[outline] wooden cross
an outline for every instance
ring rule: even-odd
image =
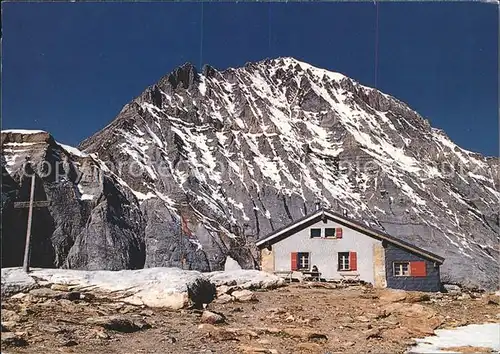
[[[34,201],[35,181],[35,174],[33,174],[31,178],[31,183],[30,198],[29,202],[14,202],[14,208],[29,208],[26,238],[24,257],[23,265],[23,269],[27,274],[29,271],[29,260],[31,248],[31,229],[33,210],[34,206],[35,208],[46,207],[52,203],[49,201]]]

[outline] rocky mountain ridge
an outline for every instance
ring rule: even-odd
[[[479,287],[495,287],[499,276],[498,160],[462,149],[403,102],[372,88],[365,87],[343,75],[317,68],[292,58],[278,58],[220,71],[206,65],[200,74],[191,64],[186,64],[161,79],[128,104],[109,125],[86,140],[75,151],[56,143],[46,143],[41,160],[66,161],[82,175],[82,180],[68,178],[66,184],[81,192],[72,197],[79,209],[80,221],[75,226],[66,212],[64,220],[72,225],[70,234],[56,218],[54,230],[61,230],[57,237],[49,230],[44,237],[50,245],[65,243],[67,249],[58,249],[57,254],[72,252],[72,256],[60,256],[54,265],[81,268],[121,269],[143,265],[147,267],[180,265],[183,258],[187,267],[202,270],[219,270],[228,254],[246,269],[256,266],[257,256],[253,244],[256,239],[311,212],[318,202],[337,211],[345,211],[352,217],[446,257],[441,273],[444,281]],[[19,198],[21,181],[16,176],[15,161],[23,160],[19,147],[5,144],[26,143],[26,134],[2,133],[2,146],[12,150],[4,153],[6,174],[12,177],[12,200]],[[88,256],[102,254],[102,247],[115,247],[117,253],[129,255],[131,249],[141,255],[139,263]],[[188,231],[181,234],[180,214],[186,221]],[[96,171],[106,183],[95,182]],[[50,206],[47,214],[60,213]],[[98,237],[104,229],[109,238]],[[100,216],[89,219],[89,212]]]

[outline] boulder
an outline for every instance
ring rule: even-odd
[[[141,330],[147,329],[152,327],[148,323],[142,320],[132,319],[127,317],[115,315],[116,316],[107,316],[95,317],[87,318],[86,323],[93,325],[101,326],[106,329],[120,332],[129,333],[135,332]]]
[[[74,340],[72,339],[62,338],[60,342],[61,346],[66,347],[70,347],[78,345],[78,343]]]
[[[253,301],[257,301],[257,299],[255,295],[252,291],[248,290],[240,290],[232,292],[232,295],[236,301],[242,302]]]
[[[198,329],[202,332],[208,335],[208,336],[218,340],[237,340],[237,331],[222,327],[217,327],[211,324],[203,323],[198,326]]]
[[[15,333],[11,332],[3,332],[1,336],[1,342],[2,346],[9,347],[23,347],[28,345],[28,342],[21,336]]]
[[[313,341],[325,341],[328,339],[326,335],[322,333],[320,333],[311,329],[301,327],[299,328],[285,328],[281,330],[281,332],[293,338],[296,338],[304,340]]]
[[[436,312],[430,308],[428,308],[418,304],[414,304],[409,307],[404,307],[399,311],[403,316],[399,318],[401,326],[408,328],[409,332],[415,336],[430,335],[434,334],[434,330],[443,324],[444,320],[443,316],[438,316]]]
[[[154,311],[153,311],[149,309],[145,309],[147,310],[144,310],[139,313],[140,315],[149,317],[154,315]]]
[[[20,268],[1,268],[1,297],[10,296],[22,292],[26,292],[39,286],[37,283],[31,276],[26,273]]]
[[[391,303],[398,302],[403,302],[413,303],[420,302],[429,301],[431,297],[428,293],[419,292],[413,291],[397,290],[393,289],[383,289],[378,291],[378,297],[381,302]]]
[[[457,297],[457,300],[465,301],[466,300],[471,300],[472,298],[473,297],[469,294],[467,293],[463,293]]]
[[[229,292],[229,291],[234,289],[234,287],[231,287],[227,285],[220,285],[222,286],[218,286],[216,292],[217,292],[217,296],[224,294],[230,293]]]
[[[267,309],[267,312],[271,312],[270,313],[278,315],[278,314],[282,314],[286,313],[286,310],[282,308],[278,307],[273,307],[275,308],[271,308]]]
[[[303,342],[305,343],[301,343],[297,344],[296,349],[299,352],[322,353],[324,351],[323,350],[321,346],[319,344],[310,342]]]
[[[250,338],[257,338],[259,337],[258,333],[252,330],[248,329],[244,329],[244,330],[238,332],[249,337]]]
[[[70,291],[71,286],[70,285],[62,284],[52,284],[50,288],[53,290],[58,291]]]
[[[494,294],[487,294],[483,296],[482,300],[485,305],[494,305],[499,306],[500,304],[500,295]]]
[[[92,337],[104,340],[110,339],[111,338],[109,334],[103,329],[96,329],[92,331]]]
[[[50,324],[44,324],[39,326],[40,329],[43,329],[44,332],[54,334],[60,333],[64,333],[65,331],[62,327]]]
[[[29,291],[29,294],[35,297],[50,298],[61,298],[61,297],[63,293],[59,291],[52,290],[51,288],[47,288],[43,287],[41,288],[37,288]]]
[[[453,284],[443,284],[443,288],[446,293],[455,294],[459,294],[462,292],[460,286]]]
[[[224,315],[206,310],[202,312],[202,315],[200,321],[204,323],[213,324],[224,323],[226,319]]]
[[[2,309],[1,314],[1,318],[3,323],[4,321],[13,322],[19,322],[21,318],[20,315],[15,312],[16,311],[6,309]]]
[[[418,318],[422,317],[425,318],[429,318],[433,317],[438,313],[430,307],[415,303],[410,305],[402,303],[392,303],[387,305],[382,309],[380,313],[385,315],[385,317],[391,314],[398,314],[404,317],[409,317]]]
[[[227,294],[223,294],[219,296],[218,296],[216,300],[217,303],[223,304],[228,303],[234,300],[235,298],[232,296]]]
[[[195,271],[182,270],[178,268],[149,268],[145,269],[112,271],[89,271],[62,269],[33,269],[30,275],[48,284],[72,284],[97,290],[104,294],[108,294],[112,298],[120,298],[120,301],[135,305],[144,305],[152,307],[162,307],[172,309],[178,309],[193,305],[199,307],[203,304],[210,303],[215,297],[215,287],[202,273]],[[56,297],[74,299],[78,297],[76,292],[72,293],[63,292],[46,288],[32,290],[32,295],[44,297]],[[2,285],[8,288],[12,279],[17,280],[16,275],[22,275],[22,268],[2,269]]]
[[[407,297],[407,292],[403,290],[384,289],[379,291],[379,298],[381,302],[386,302],[390,303],[395,302],[400,302],[404,301]]]
[[[356,343],[351,341],[345,341],[347,342],[343,342],[341,343],[342,347],[347,348],[353,347]]]
[[[354,319],[356,319],[356,321],[366,323],[366,322],[370,322],[370,319],[365,316],[358,316]]]
[[[380,328],[371,328],[363,332],[364,338],[368,340],[368,339],[379,338],[381,337],[382,333]]]
[[[273,335],[278,334],[282,331],[278,328],[274,327],[256,327],[252,329],[259,334],[271,334]]]
[[[221,271],[206,273],[204,273],[210,280],[213,283],[218,287],[223,285],[230,286],[237,286],[244,289],[273,289],[285,285],[285,281],[281,278],[266,272],[255,270],[233,270],[231,271]]]
[[[18,293],[13,295],[12,294],[11,299],[22,299],[26,297],[27,296],[29,295],[25,293]]]
[[[386,329],[381,333],[381,337],[387,340],[394,341],[400,341],[409,338],[411,338],[411,334],[408,330],[408,329],[400,327],[395,327],[397,328],[390,328]]]
[[[430,296],[428,293],[418,292],[410,291],[412,292],[407,292],[405,300],[405,302],[413,303],[420,302],[430,301],[431,297]]]
[[[409,332],[415,337],[419,337],[429,335],[433,335],[435,330],[443,323],[443,317],[433,317],[429,319],[417,318],[406,318],[401,321],[401,325],[407,328]]]
[[[19,324],[15,321],[2,321],[1,324],[1,331],[4,332],[14,332],[15,327]]]
[[[399,313],[403,314],[406,317],[422,317],[429,318],[433,317],[437,315],[437,312],[431,308],[420,304],[413,304],[409,306],[405,306],[399,309]]]
[[[48,288],[42,287],[43,288],[38,288],[30,290],[29,295],[36,297],[44,298],[49,299],[57,299],[55,300],[62,299],[69,300],[73,301],[81,299],[81,293],[72,291],[69,292],[53,290],[52,288]]]
[[[405,304],[400,302],[396,302],[398,303],[390,303],[382,307],[379,311],[377,315],[378,318],[382,318],[387,317],[392,314],[395,313],[399,313],[401,309],[408,305]]]

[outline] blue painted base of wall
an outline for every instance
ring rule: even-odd
[[[412,291],[437,292],[441,290],[439,264],[428,260],[418,255],[397,247],[391,244],[384,244],[387,288],[400,289]],[[426,268],[427,276],[423,277],[402,277],[393,275],[393,262],[403,262],[405,261],[424,261],[426,264]]]

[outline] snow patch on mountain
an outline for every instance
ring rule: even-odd
[[[81,157],[86,157],[89,155],[85,153],[74,147],[58,142],[56,143],[69,153],[76,156]]]

